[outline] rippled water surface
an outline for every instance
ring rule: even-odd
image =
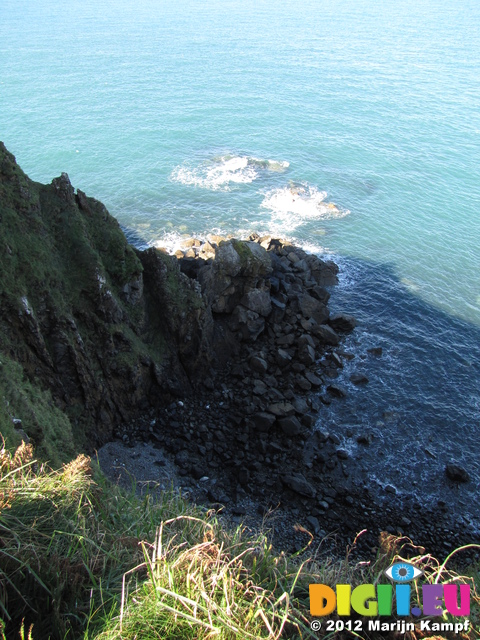
[[[123,226],[147,243],[175,243],[182,234],[272,232],[289,237],[311,249],[335,253],[342,267],[342,283],[333,297],[333,306],[356,314],[360,322],[347,347],[356,355],[342,374],[351,393],[322,414],[322,422],[370,428],[376,437],[368,452],[357,453],[376,466],[375,476],[404,490],[412,477],[424,493],[435,499],[445,494],[444,461],[456,459],[468,468],[473,478],[460,497],[471,509],[479,478],[480,287],[480,4],[475,0],[386,0],[380,4],[364,0],[307,0],[303,3],[243,0],[223,2],[132,0],[106,1],[1,0],[0,9],[0,136],[25,170],[36,180],[47,181],[67,170],[74,185],[104,201]],[[347,379],[353,370],[364,370],[371,380],[365,388],[355,388]],[[365,349],[382,345],[383,357],[371,358]]]

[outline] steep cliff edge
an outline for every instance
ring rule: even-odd
[[[17,374],[16,392],[24,382],[48,393],[42,399],[63,411],[70,421],[77,444],[89,444],[90,448],[108,440],[116,424],[127,421],[143,410],[161,405],[175,395],[188,393],[197,372],[208,365],[202,342],[212,319],[197,288],[179,269],[175,259],[153,250],[138,254],[128,243],[118,223],[100,202],[73,188],[66,173],[47,186],[31,181],[0,142],[0,347],[4,387],[11,378],[10,371],[13,366]],[[44,434],[35,417],[35,402],[30,403],[29,417],[18,417],[14,399],[4,396],[1,412],[8,417],[23,420],[25,429],[41,449]],[[72,439],[64,423],[65,444]]]

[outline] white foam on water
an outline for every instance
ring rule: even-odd
[[[230,190],[230,184],[247,184],[253,182],[258,176],[260,171],[281,172],[290,166],[288,162],[261,159],[253,157],[232,155],[223,155],[204,162],[199,166],[192,168],[185,166],[178,166],[172,171],[171,179],[182,184],[195,186],[212,190]]]
[[[293,230],[308,220],[344,217],[351,212],[340,209],[333,203],[324,201],[328,193],[318,190],[315,186],[301,185],[293,185],[286,187],[274,189],[266,193],[261,206],[272,211],[272,231],[283,233]]]

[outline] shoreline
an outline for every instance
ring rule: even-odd
[[[176,486],[185,488],[197,503],[219,508],[234,523],[246,518],[257,529],[261,527],[266,513],[274,512],[272,541],[295,552],[304,547],[312,534],[311,549],[321,548],[320,552],[342,554],[364,528],[368,530],[357,540],[356,551],[365,555],[375,549],[381,532],[407,536],[416,543],[441,555],[473,540],[479,533],[464,523],[455,522],[446,505],[427,507],[414,497],[397,495],[394,487],[387,485],[380,491],[341,444],[338,436],[316,427],[323,406],[341,400],[345,390],[335,383],[337,371],[355,355],[342,350],[343,335],[354,330],[355,322],[351,316],[336,316],[338,334],[329,336],[335,345],[319,341],[311,343],[314,355],[299,363],[293,379],[291,366],[299,356],[297,335],[290,341],[289,332],[316,335],[297,303],[309,279],[307,266],[300,289],[291,298],[285,297],[276,331],[269,324],[270,311],[263,316],[266,321],[258,333],[261,305],[269,304],[266,296],[250,310],[257,316],[254,331],[233,320],[240,343],[229,347],[233,356],[225,366],[217,368],[195,391],[192,398],[184,398],[159,413],[117,432],[117,440],[113,445],[128,472],[135,475],[135,457],[130,460],[129,447],[140,457],[137,445],[142,442],[152,456],[156,450],[170,457]],[[252,236],[246,241],[215,239],[203,242],[193,238],[187,240],[183,251],[175,252],[181,271],[201,284],[203,292],[226,324],[234,319],[235,309],[244,294],[245,283],[233,282],[242,271],[230,277],[227,288],[236,299],[232,306],[228,295],[219,302],[218,282],[226,274],[217,274],[211,281],[200,274],[215,262],[217,241],[225,246],[240,242],[255,243],[291,261],[284,261],[284,272],[299,279],[295,265],[309,255],[300,248],[271,237]],[[369,447],[369,434],[353,430],[350,435],[360,446]],[[292,300],[294,305],[296,326],[286,321],[284,313]],[[336,283],[337,267],[329,262],[327,280],[331,287]],[[265,401],[273,383],[277,402]],[[315,331],[331,322],[328,310]],[[359,373],[354,384],[364,385],[369,382]],[[324,305],[328,304],[329,291],[321,286]],[[267,287],[269,298],[278,298],[278,293]],[[372,348],[372,357],[381,357],[381,349]],[[112,477],[112,464],[105,462],[108,474]],[[229,454],[229,450],[236,450],[240,460]],[[277,328],[287,323],[287,332]],[[247,442],[254,452],[246,453]],[[154,470],[149,478],[141,478],[155,481]],[[253,290],[258,290],[258,274]],[[271,367],[277,368],[272,380]],[[310,339],[304,338],[303,343],[310,345]],[[205,437],[211,446],[205,449]]]

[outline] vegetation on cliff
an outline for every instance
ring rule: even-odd
[[[129,245],[118,223],[98,201],[73,188],[65,173],[47,186],[34,182],[23,173],[12,156],[0,142],[0,380],[3,401],[0,413],[22,421],[22,429],[53,463],[72,456],[73,445],[79,450],[106,442],[116,427],[146,409],[157,406],[180,391],[188,392],[190,373],[203,353],[197,340],[186,345],[183,333],[187,325],[193,332],[203,321],[203,300],[179,269],[175,259],[153,249],[140,254]],[[43,426],[59,424],[58,410],[65,414],[60,429],[64,436],[62,444],[42,432]],[[48,419],[38,421],[36,413]],[[44,413],[51,406],[51,416]],[[13,374],[16,383],[9,382]]]

